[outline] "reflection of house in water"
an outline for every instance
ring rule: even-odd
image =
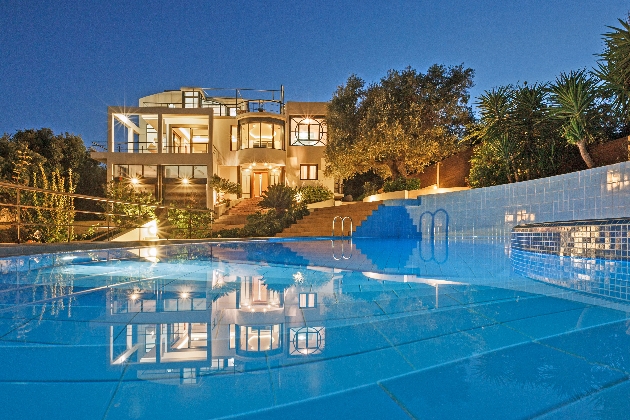
[[[195,383],[198,376],[219,372],[235,372],[257,368],[260,363],[267,365],[286,358],[313,356],[321,353],[325,346],[325,327],[317,325],[317,320],[323,320],[318,303],[318,293],[332,294],[336,280],[330,280],[316,287],[300,283],[302,274],[298,272],[282,285],[268,284],[261,275],[244,276],[225,275],[216,269],[207,271],[207,281],[182,282],[169,280],[157,281],[144,289],[112,289],[108,295],[108,309],[110,361],[111,365],[124,364],[136,370],[139,378],[149,380],[171,380],[183,383]],[[310,320],[308,327],[304,319]]]

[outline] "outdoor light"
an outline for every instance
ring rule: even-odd
[[[134,293],[130,295],[130,299],[133,301],[137,300],[138,298],[138,294]]]
[[[135,185],[139,184],[139,179],[136,177],[132,177],[130,180],[131,184]]]
[[[188,178],[182,178],[181,183],[184,185],[188,185],[190,181],[189,180]]]
[[[150,236],[156,236],[158,231],[157,224],[154,220],[149,224],[148,229],[148,231]],[[156,248],[151,248],[150,251],[150,255],[152,256],[156,256],[157,252]]]
[[[183,292],[180,294],[180,298],[184,299],[188,299],[189,297],[189,293],[187,292]]]

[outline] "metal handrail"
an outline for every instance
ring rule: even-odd
[[[348,238],[347,240],[350,246],[350,255],[346,257],[344,250],[344,239],[341,239],[341,258],[337,258],[335,252],[335,239],[331,239],[332,256],[334,260],[338,261],[343,260],[341,259],[347,260],[351,259],[352,255],[352,245],[353,247],[352,237]]]
[[[337,219],[341,219],[341,237],[344,237],[344,224],[346,219],[350,219],[350,228],[348,236],[352,237],[353,231],[353,222],[351,216],[347,216],[343,217],[338,215],[333,218],[332,225],[332,232],[331,236],[335,237],[335,222]]]
[[[84,214],[89,214],[105,218],[107,225],[102,227],[107,229],[108,240],[110,240],[110,230],[120,228],[117,226],[111,226],[111,217],[133,217],[126,214],[120,213],[115,213],[113,209],[113,204],[136,205],[138,209],[145,208],[150,208],[166,210],[182,210],[182,208],[176,206],[168,205],[146,204],[73,193],[55,191],[41,188],[27,186],[0,181],[0,188],[5,188],[16,191],[16,203],[0,202],[0,207],[12,208],[16,208],[15,220],[7,222],[0,222],[0,225],[16,226],[17,243],[21,243],[21,228],[31,226],[61,227],[68,229],[68,234],[67,239],[69,243],[72,239],[72,229],[81,224],[73,223],[34,223],[24,222],[21,216],[22,210],[29,209],[43,211],[52,211],[59,210],[59,208],[39,206],[35,206],[21,203],[21,192],[24,191],[54,195],[63,196],[67,198],[88,200],[100,202],[106,204],[106,211],[101,211],[75,209],[73,204],[67,209],[68,213],[75,214],[79,213]],[[197,208],[184,208],[184,210],[196,213],[207,213],[214,214],[214,210]],[[192,235],[190,224],[188,228],[170,228],[174,231],[181,230],[188,230],[188,237]],[[130,229],[142,228],[142,225],[135,225],[127,227]],[[210,237],[212,237],[212,224],[213,218],[211,218],[210,229],[203,229],[210,231]]]

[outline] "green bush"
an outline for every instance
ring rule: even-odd
[[[296,189],[296,196],[299,196],[298,201],[305,204],[309,204],[328,200],[333,198],[333,192],[325,186],[321,185],[304,185]]]
[[[287,186],[280,184],[270,186],[261,196],[262,199],[259,205],[264,208],[276,209],[275,210],[277,214],[282,214],[292,206],[295,202],[295,190]]]
[[[415,178],[408,178],[406,179],[401,177],[396,179],[385,181],[383,188],[383,192],[389,192],[409,190],[416,190],[420,188],[420,180]]]

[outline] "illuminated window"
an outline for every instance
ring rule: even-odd
[[[316,293],[300,293],[299,296],[299,308],[312,308],[316,307],[317,301],[317,297]]]
[[[291,118],[291,137],[290,144],[293,146],[325,146],[327,141],[327,126],[324,119],[320,117],[313,117],[309,118],[301,117]]]
[[[281,348],[281,324],[275,324],[277,325],[263,326],[239,326],[240,333],[239,338],[239,350],[246,352],[259,352],[275,350]]]
[[[193,179],[207,178],[207,166],[177,165],[164,165],[164,177],[169,179],[186,178]]]
[[[239,139],[240,149],[261,148],[271,148],[279,150],[284,150],[284,126],[281,121],[265,118],[249,118],[239,121],[238,126],[237,133],[239,133]]]
[[[201,96],[200,92],[194,91],[184,91],[183,93],[182,91],[183,99],[183,107],[186,108],[198,108],[200,105],[201,100]]]
[[[317,180],[318,178],[318,165],[314,164],[304,164],[300,165],[300,179],[303,180]]]
[[[238,150],[238,133],[237,126],[234,126],[234,125],[230,127],[230,150],[233,151]]]
[[[321,353],[323,351],[325,344],[325,327],[303,327],[301,328],[290,328],[289,333],[290,346],[289,353],[291,355],[312,355]]]

